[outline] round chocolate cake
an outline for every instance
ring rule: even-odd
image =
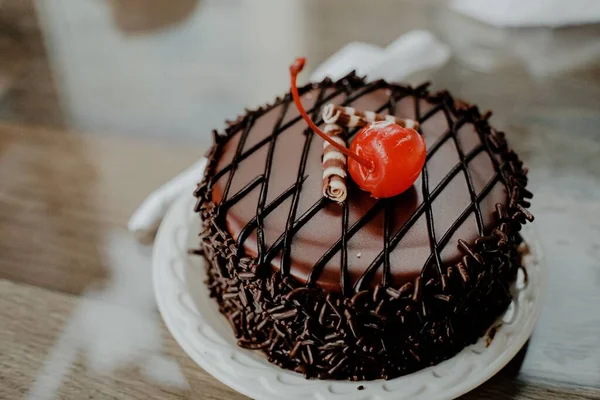
[[[289,94],[230,123],[224,133],[216,133],[205,176],[196,191],[196,210],[202,218],[201,247],[208,262],[208,285],[224,316],[228,319],[241,347],[263,351],[271,362],[311,378],[365,380],[394,378],[441,362],[481,338],[512,301],[510,288],[521,265],[519,229],[530,219],[526,173],[516,154],[507,147],[504,134],[493,129],[476,107],[454,99],[447,92],[429,93],[426,85],[414,88],[379,81],[368,83],[352,74],[338,82],[328,80],[300,88],[302,101],[315,121],[322,125],[319,112],[324,104],[332,103],[418,121],[427,149],[426,163],[413,187],[398,196],[375,200],[349,180],[347,198],[341,205],[323,196],[323,140],[305,125]],[[350,143],[357,130],[347,129],[344,139]]]

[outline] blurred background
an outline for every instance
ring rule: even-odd
[[[306,55],[310,72],[347,43],[358,41],[384,47],[411,29],[428,30],[450,48],[451,59],[437,70],[406,77],[409,84],[431,79],[433,89],[448,89],[456,96],[495,111],[491,124],[506,132],[509,141],[530,168],[530,184],[535,196],[532,209],[550,273],[543,315],[527,348],[506,371],[465,398],[600,399],[600,159],[600,24],[596,1],[527,1],[525,9],[516,8],[519,2],[510,0],[485,3],[503,5],[504,15],[540,15],[540,19],[501,26],[457,12],[448,1],[429,0],[0,0],[0,398],[82,398],[95,393],[98,398],[192,398],[201,391],[208,398],[243,398],[198,369],[174,343],[156,312],[149,275],[150,249],[139,246],[126,231],[127,219],[148,193],[202,156],[211,142],[210,130],[219,129],[245,109],[265,103],[288,89],[288,65],[298,55]],[[559,24],[542,18],[549,9],[567,22]],[[589,10],[582,19],[572,18],[573,11]]]
[[[89,131],[160,137],[209,145],[209,130],[221,127],[224,119],[235,117],[246,106],[255,106],[269,100],[286,89],[288,63],[298,55],[306,55],[312,70],[348,42],[359,41],[385,46],[403,33],[416,29],[427,29],[452,47],[453,60],[429,78],[436,87],[447,88],[488,108],[500,109],[496,115],[518,117],[524,107],[552,108],[565,102],[592,108],[597,105],[599,87],[586,81],[598,73],[597,62],[600,51],[600,27],[592,25],[583,27],[499,29],[451,11],[446,2],[378,0],[374,2],[333,0],[242,1],[236,0],[20,0],[1,0],[0,5],[1,52],[0,118],[56,126],[67,126]]]

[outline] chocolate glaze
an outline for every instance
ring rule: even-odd
[[[319,121],[319,107],[327,102],[350,105],[359,109],[394,113],[397,117],[418,119],[428,148],[428,160],[422,174],[410,190],[391,199],[377,201],[350,182],[347,203],[341,206],[322,198],[322,139],[308,130],[288,96],[263,112],[251,114],[242,126],[227,139],[216,167],[216,179],[213,183],[212,198],[217,205],[248,188],[233,205],[222,209],[229,232],[246,255],[262,258],[278,271],[282,264],[295,278],[304,283],[308,281],[330,291],[340,291],[341,285],[372,285],[382,282],[399,286],[419,275],[426,263],[434,264],[439,270],[443,264],[456,262],[461,255],[456,245],[459,237],[469,242],[488,231],[494,220],[495,203],[506,203],[506,188],[495,173],[491,158],[472,123],[458,118],[454,109],[439,99],[428,99],[406,89],[378,82],[353,91],[324,86],[305,91],[302,97],[307,109],[313,108],[313,117]],[[293,220],[303,215],[308,209],[316,212],[297,232],[289,231]],[[288,195],[281,204],[268,213],[257,212],[287,191]],[[485,188],[485,193],[459,224],[455,224],[460,215]],[[232,165],[235,155],[250,154]],[[433,245],[445,236],[446,240],[436,249]],[[389,241],[401,230],[400,240]],[[460,169],[461,159],[465,159],[465,170]],[[431,198],[431,205],[423,204],[426,197]],[[262,146],[249,153],[262,140]],[[294,195],[294,185],[301,187]],[[361,277],[369,269],[369,276]]]

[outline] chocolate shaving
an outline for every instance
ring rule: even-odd
[[[341,359],[335,366],[328,370],[328,374],[330,375],[334,375],[337,370],[343,367],[348,357],[345,357]]]
[[[348,310],[345,310],[344,313],[347,322],[353,335],[355,338],[359,338],[361,336],[355,321],[353,317]]]
[[[382,294],[384,290],[384,289],[380,284],[376,285],[373,291],[372,298],[373,302],[377,302],[382,298]]]
[[[314,359],[311,347],[309,344],[307,347],[306,345],[305,351],[307,362],[310,365],[314,364]]]
[[[335,332],[325,335],[324,339],[327,341],[331,341],[337,339],[342,336],[342,333],[340,332]]]
[[[422,288],[422,278],[418,276],[415,280],[415,286],[413,294],[412,299],[414,302],[418,302],[421,300]]]
[[[294,358],[299,350],[302,343],[299,341],[297,342],[296,342],[293,348],[290,352],[290,357]]]
[[[395,299],[396,299],[400,298],[401,294],[399,291],[391,287],[387,287],[389,288],[386,288],[386,293],[391,297]]]
[[[381,300],[376,307],[374,311],[374,314],[379,317],[383,307],[385,304],[384,300]]]
[[[350,305],[354,307],[358,304],[365,302],[366,300],[369,296],[370,292],[368,290],[364,290],[357,293],[352,297],[350,301]]]
[[[286,336],[285,332],[281,330],[279,326],[276,324],[274,324],[273,327],[275,331],[280,337],[285,338],[286,338]]]
[[[242,272],[238,274],[238,278],[241,280],[252,280],[256,278],[256,276],[254,273],[250,272]]]
[[[326,301],[327,303],[332,309],[336,315],[340,318],[342,318],[342,316],[340,312],[337,307],[332,300],[332,295],[330,294],[329,293],[326,297]]]
[[[517,207],[529,222],[533,222],[534,220],[534,216],[525,208],[519,204],[517,204]]]
[[[449,302],[451,298],[451,296],[442,294],[436,294],[432,296],[437,299],[445,302]]]
[[[347,169],[346,167],[347,163],[346,156],[337,148],[325,140],[323,143],[323,155],[322,159],[323,167],[323,196],[338,203],[344,202],[347,196],[347,188],[346,183]],[[332,124],[326,124],[324,131],[330,138],[342,146],[347,147],[345,140],[341,137],[342,131],[338,125]]]
[[[480,255],[474,252],[473,251],[469,245],[463,240],[459,238],[458,243],[459,247],[465,252],[467,253],[480,264],[483,264],[483,260]]]
[[[257,331],[261,331],[270,321],[268,319],[264,318],[265,319],[259,320],[261,321],[257,324],[256,329]]]
[[[414,286],[411,282],[407,282],[399,289],[399,293],[401,297],[407,295],[413,290]]]
[[[388,121],[396,124],[402,127],[411,128],[417,130],[419,129],[419,122],[409,119],[399,118],[393,115],[385,115],[376,113],[372,111],[361,111],[351,107],[345,107],[333,104],[330,103],[323,107],[322,114],[323,121],[327,124],[332,124],[339,125],[350,128],[359,127],[363,127],[371,123],[384,121]]]
[[[503,220],[507,218],[507,216],[504,205],[500,203],[498,203],[494,206],[496,207],[496,213],[499,220]]]
[[[456,269],[457,268],[463,282],[466,283],[469,281],[469,273],[465,265],[461,262],[456,265]]]
[[[283,320],[295,317],[296,316],[298,312],[296,309],[294,309],[280,313],[274,314],[272,316],[273,319],[278,320]]]
[[[271,344],[271,340],[270,339],[260,343],[256,343],[242,339],[238,341],[238,345],[241,347],[248,349],[256,350],[257,349],[262,349],[270,345]]]
[[[322,350],[329,350],[337,348],[341,348],[345,347],[346,344],[344,340],[335,340],[337,341],[327,343],[319,348]]]

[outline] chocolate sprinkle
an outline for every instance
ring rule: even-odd
[[[279,99],[274,104],[251,111],[230,124],[223,134],[215,134],[215,144],[208,155],[209,161],[204,179],[194,193],[198,200],[195,209],[202,218],[200,245],[207,262],[207,285],[220,310],[228,318],[240,346],[265,352],[269,361],[281,367],[301,373],[308,378],[356,380],[388,379],[407,374],[448,359],[483,336],[511,301],[509,286],[522,266],[517,246],[523,241],[518,233],[524,221],[534,219],[526,208],[531,194],[526,188],[526,172],[515,153],[509,149],[503,133],[493,130],[475,106],[455,101],[446,91],[430,95],[425,84],[417,89],[378,81],[369,84],[352,74],[338,82],[325,81],[306,86],[299,91],[319,90],[319,97],[311,113],[316,117],[325,89],[337,89],[356,97],[375,88],[388,88],[390,92],[399,91],[441,106],[445,111],[472,123],[481,139],[480,151],[488,152],[497,172],[492,182],[502,181],[508,190],[508,204],[496,204],[496,222],[484,234],[477,204],[494,186],[491,182],[476,196],[467,177],[467,184],[472,202],[468,212],[459,217],[447,233],[440,237],[435,236],[428,188],[424,186],[425,201],[421,211],[426,217],[432,250],[432,255],[415,281],[396,287],[389,275],[389,253],[399,242],[406,229],[402,228],[398,234],[385,230],[385,249],[366,270],[354,287],[350,283],[346,263],[342,263],[342,293],[329,292],[313,285],[328,260],[340,247],[347,256],[347,238],[354,233],[348,227],[348,210],[344,209],[342,221],[346,234],[314,267],[307,286],[289,276],[290,250],[294,234],[328,202],[322,199],[300,217],[296,216],[299,189],[305,177],[303,167],[298,172],[298,180],[282,195],[267,205],[262,189],[256,217],[235,241],[229,234],[223,217],[228,207],[258,185],[262,187],[271,167],[240,191],[219,204],[212,202],[212,188],[216,164],[225,144],[232,135],[242,131],[238,150],[229,168],[231,180],[238,165],[250,125],[261,115],[277,106],[289,106],[289,96]],[[472,243],[457,242],[465,257],[454,265],[441,264],[440,251],[470,213],[475,213],[480,238]],[[284,201],[292,195],[292,207],[285,233],[269,250],[264,244],[264,220],[270,211]],[[241,245],[252,229],[257,231],[259,246],[258,258],[246,257]],[[267,146],[272,149],[278,130],[274,129],[272,135],[253,147]],[[270,257],[282,256],[282,267],[278,272],[270,269]],[[368,217],[373,217],[380,208],[388,216],[391,212],[383,200]],[[384,272],[381,284],[373,283],[375,272],[382,264]],[[465,164],[469,155],[459,154],[460,163]],[[421,125],[432,113],[419,115]],[[306,143],[310,142],[313,132],[306,130]],[[308,143],[303,151],[303,159],[308,148]]]

